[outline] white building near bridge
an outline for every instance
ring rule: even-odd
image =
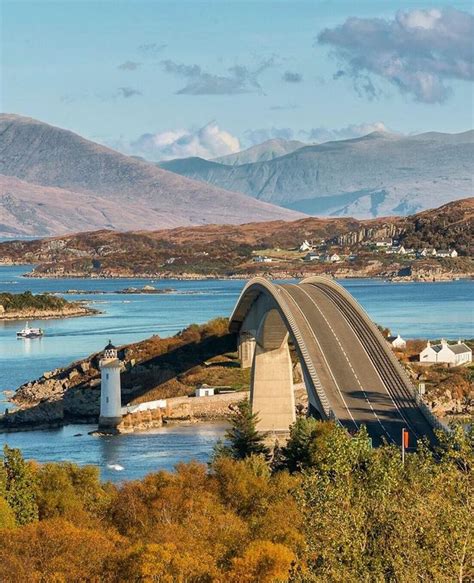
[[[472,350],[465,344],[459,341],[455,344],[450,345],[445,339],[441,339],[440,344],[433,345],[428,341],[425,349],[419,354],[419,361],[423,363],[434,363],[449,364],[457,366],[472,362]]]
[[[389,336],[388,335],[387,340],[392,347],[399,350],[404,350],[406,347],[406,342],[399,334],[396,336]]]

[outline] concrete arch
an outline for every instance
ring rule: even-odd
[[[300,360],[311,410],[323,419],[335,419],[350,430],[357,430],[362,424],[366,425],[375,445],[384,441],[400,443],[402,427],[408,428],[414,441],[423,436],[435,442],[433,428],[440,428],[440,424],[421,403],[410,381],[375,325],[360,305],[343,287],[327,277],[318,276],[305,279],[297,284],[275,284],[261,277],[250,280],[241,293],[230,319],[230,330],[239,334],[239,353],[243,356],[242,367],[252,366],[251,398],[253,410],[260,415],[260,430],[277,432],[287,430],[294,418],[294,403],[288,339],[292,341]]]

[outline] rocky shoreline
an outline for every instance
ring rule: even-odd
[[[59,310],[25,310],[13,312],[6,312],[0,313],[0,321],[11,321],[34,320],[40,320],[57,319],[95,315],[101,313],[99,310],[87,306],[82,305],[78,306],[72,306]]]
[[[33,272],[25,273],[22,277],[34,279],[54,279],[59,280],[68,279],[107,280],[136,279],[165,281],[172,280],[180,281],[219,280],[247,280],[257,276],[281,280],[300,279],[316,275],[322,275],[339,279],[379,279],[394,282],[427,282],[452,281],[463,279],[474,279],[474,273],[450,272],[422,272],[409,275],[401,275],[391,272],[381,272],[366,270],[351,270],[341,269],[337,270],[317,273],[311,270],[291,271],[258,271],[250,273],[226,274],[172,273],[168,272],[148,273],[131,273],[133,272],[92,274],[88,272],[79,273],[75,272],[69,273],[47,273]],[[176,290],[169,289],[146,292],[134,289],[133,291],[121,290],[107,293],[171,293]],[[76,293],[105,293],[101,291],[95,292],[80,291]],[[65,293],[75,293],[71,291]]]

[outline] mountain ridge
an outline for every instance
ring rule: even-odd
[[[103,211],[100,200],[105,200],[104,206],[107,212],[112,203],[118,207],[109,217],[104,216],[102,226],[131,229],[214,223],[244,223],[250,220],[293,219],[299,215],[273,205],[254,200],[246,196],[171,173],[146,162],[132,158],[84,138],[75,133],[39,121],[14,114],[0,114],[0,175],[8,177],[1,180],[3,192],[0,202],[0,233],[45,234],[43,228],[35,230],[35,214],[44,225],[49,206],[47,189],[63,189],[65,201],[75,195],[78,208],[85,211],[92,202],[96,219],[91,218],[92,224],[99,227],[98,216]],[[17,200],[28,207],[29,220],[21,224],[21,217],[11,212],[11,199]],[[41,188],[45,189],[40,208]],[[33,200],[28,200],[28,193],[32,195]],[[50,209],[53,217],[57,211]],[[9,191],[5,192],[7,182]]]
[[[311,214],[368,218],[392,214],[405,215],[471,195],[474,153],[474,129],[456,134],[444,134],[440,132],[429,132],[412,136],[403,136],[382,132],[375,132],[361,137],[305,146],[272,160],[230,167],[216,162],[196,159],[164,162],[161,167],[180,174],[247,194],[259,199]]]
[[[277,138],[273,138],[235,153],[215,158],[212,161],[231,166],[271,160],[275,158],[292,152],[309,144],[296,140],[288,140]]]

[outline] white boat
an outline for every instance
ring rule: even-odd
[[[17,338],[36,338],[41,337],[44,335],[44,331],[40,328],[33,328],[29,327],[29,323],[27,321],[25,328],[24,328],[18,332],[17,333]]]

